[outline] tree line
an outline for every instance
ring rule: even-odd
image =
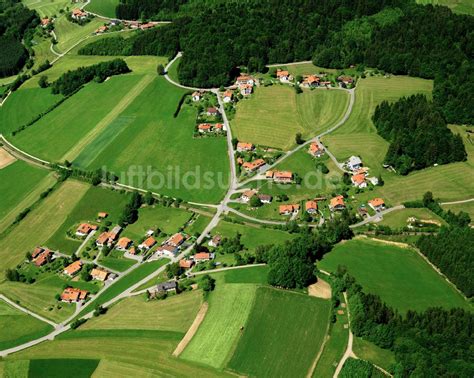
[[[405,175],[411,171],[425,168],[437,164],[444,164],[459,161],[464,161],[467,157],[462,138],[459,134],[454,135],[449,129],[441,113],[433,103],[428,101],[424,95],[414,95],[409,97],[405,97],[392,104],[385,101],[377,106],[372,119],[379,134],[390,143],[384,162],[394,167],[400,174]]]

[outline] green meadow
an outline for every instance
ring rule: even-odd
[[[458,13],[465,14],[474,15],[474,3],[470,0],[415,0],[419,4],[427,5],[428,4],[445,6],[449,7],[454,13]]]
[[[448,308],[457,307],[470,308],[470,306],[458,292],[449,284],[421,257],[412,248],[403,248],[374,241],[361,239],[356,239],[338,245],[318,263],[319,268],[334,273],[339,265],[346,266],[348,271],[366,291],[380,296],[383,301],[403,313],[409,310],[422,311],[429,307],[440,306]]]
[[[28,374],[28,378],[40,378],[45,376],[52,377],[63,377],[69,374],[73,371],[74,373],[74,377],[81,378],[90,378],[99,364],[99,360],[93,359],[74,359],[76,358],[66,359],[55,358],[53,359],[36,359],[30,360]]]
[[[127,270],[128,269],[132,266],[136,264],[136,261],[123,257],[123,256],[119,258],[108,255],[107,257],[101,256],[98,261],[101,265],[114,271],[122,272]],[[110,254],[112,254],[116,251],[114,251]]]
[[[52,326],[33,317],[19,310],[0,300],[0,350],[4,350],[29,341],[45,335],[53,330]]]
[[[395,358],[395,354],[391,351],[387,349],[383,349],[379,347],[373,343],[358,337],[354,337],[353,346],[353,350],[356,355],[360,358],[370,362],[379,366],[389,371],[396,362]]]
[[[236,349],[228,365],[230,369],[249,376],[267,377],[284,376],[306,376],[321,346],[327,330],[330,310],[330,301],[315,298],[302,294],[262,287],[257,289],[255,303],[250,313],[248,321],[241,335]]]
[[[65,9],[71,5],[70,0],[22,0],[22,3],[29,8],[37,11],[40,17],[50,17],[54,15],[58,16],[61,9]],[[80,1],[75,4],[75,7],[80,7],[84,2]]]
[[[115,17],[115,7],[118,5],[119,1],[117,0],[93,0],[89,2],[85,8],[87,11],[103,16],[113,18]]]
[[[0,208],[0,232],[13,223],[17,215],[38,200],[41,193],[53,186],[56,181],[52,173],[45,170],[28,164],[22,161],[17,161],[0,170],[0,191],[1,195]]]
[[[64,15],[59,17],[55,20],[55,32],[58,42],[53,48],[60,53],[64,53],[84,38],[89,37],[96,29],[104,24],[106,20],[98,18],[94,18],[89,22],[82,26],[78,24],[71,22]]]
[[[450,205],[445,205],[441,206],[447,211],[448,210],[454,211],[453,212],[457,213],[461,211],[467,212],[470,216],[472,221],[474,221],[474,201],[470,201],[472,202],[458,204]]]
[[[382,221],[376,224],[388,226],[392,228],[399,228],[406,227],[408,218],[414,217],[419,220],[428,221],[434,222],[439,225],[446,225],[446,222],[440,217],[432,212],[428,209],[424,208],[416,209],[418,208],[405,208],[407,209],[398,210],[388,214],[384,216]]]
[[[233,132],[235,137],[242,141],[288,150],[295,145],[295,135],[300,132],[305,139],[314,136],[336,124],[343,117],[349,102],[349,96],[346,91],[334,90],[304,90],[302,94],[297,95],[292,87],[285,85],[276,85],[268,87],[258,87],[253,95],[248,98],[242,100],[238,103],[236,116],[232,123]]]

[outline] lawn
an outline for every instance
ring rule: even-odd
[[[446,223],[443,219],[432,212],[429,209],[423,208],[418,209],[414,208],[408,208],[406,209],[398,210],[383,216],[383,221],[376,224],[388,226],[392,228],[402,228],[407,226],[407,219],[411,217],[415,217],[416,219],[425,221],[426,220],[430,221],[435,222],[439,225],[445,225]]]
[[[175,331],[185,333],[192,324],[202,302],[202,291],[192,291],[169,297],[165,300],[159,301],[146,301],[142,295],[128,298],[122,301],[110,308],[105,316],[94,318],[86,323],[81,329],[87,330],[108,329],[132,329]]]
[[[257,289],[256,299],[247,323],[234,353],[228,364],[229,368],[245,375],[262,377],[289,376],[305,376],[308,372],[319,351],[326,333],[330,309],[330,301],[313,298],[306,295],[262,287]]]
[[[123,257],[121,258],[113,257],[109,256],[105,257],[102,256],[98,261],[101,265],[114,271],[122,272],[125,271],[135,264],[138,263],[134,260]]]
[[[17,161],[0,170],[0,191],[1,195],[0,208],[0,233],[13,222],[18,214],[38,200],[41,193],[53,186],[56,181],[52,173],[46,170],[28,164],[22,161]]]
[[[52,326],[33,317],[19,310],[0,300],[0,350],[8,349],[12,347],[46,335],[53,330]]]
[[[355,239],[338,245],[318,263],[318,267],[330,272],[335,272],[339,264],[347,267],[348,271],[367,292],[377,294],[389,305],[404,313],[408,310],[422,311],[429,307],[440,306],[448,308],[456,307],[471,308],[460,294],[450,285],[423,259],[413,250],[369,240]]]
[[[135,241],[143,238],[148,230],[155,230],[159,229],[163,232],[169,235],[178,232],[180,228],[184,226],[191,217],[192,213],[182,209],[173,207],[167,207],[159,205],[152,206],[149,206],[139,209],[139,218],[137,222],[128,226],[124,232],[124,235]]]
[[[343,116],[350,98],[346,92],[335,90],[306,90],[301,94],[297,95],[292,87],[284,85],[276,85],[269,87],[259,87],[252,96],[239,102],[235,119],[231,122],[234,136],[242,141],[288,150],[295,145],[295,135],[300,132],[304,138],[314,136],[336,124]]]
[[[128,200],[128,195],[115,191],[98,187],[90,187],[86,193],[69,213],[66,219],[58,230],[50,237],[46,243],[48,247],[62,252],[71,255],[75,252],[82,243],[80,239],[73,239],[67,236],[67,231],[71,230],[75,232],[75,228],[81,223],[86,222],[95,222],[99,212],[105,212],[110,215],[105,219],[114,225],[118,223],[118,219],[121,214],[124,207]]]
[[[119,2],[118,0],[92,0],[85,8],[86,10],[99,15],[111,18],[115,18],[115,9]]]
[[[167,259],[161,259],[150,262],[147,262],[142,264],[126,275],[119,278],[114,283],[101,293],[98,297],[93,300],[93,304],[82,310],[78,316],[82,316],[92,310],[98,305],[102,305],[114,298],[121,293],[158,269],[170,261]]]
[[[110,170],[118,174],[123,183],[148,189],[157,192],[191,201],[216,202],[220,200],[227,188],[229,165],[226,152],[227,146],[224,138],[193,138],[196,117],[195,108],[187,105],[183,106],[177,117],[173,116],[182,97],[187,91],[171,85],[162,77],[157,77],[118,117],[114,122],[123,122],[127,125],[116,133],[93,162],[83,168],[93,169],[105,166]]]
[[[441,5],[449,7],[454,13],[460,13],[465,14],[474,15],[474,3],[470,0],[417,0],[417,3],[420,4],[427,5],[425,4]]]
[[[70,212],[85,194],[89,188],[88,184],[70,180],[63,184],[45,199],[30,213],[10,232],[1,240],[2,248],[0,251],[0,270],[2,271],[15,266],[23,260],[26,252],[33,250],[36,246],[44,244],[59,228],[64,222]]]
[[[12,132],[29,122],[35,117],[46,110],[59,101],[62,97],[62,95],[53,95],[50,88],[43,89],[36,86],[37,87],[25,88],[22,87],[11,94],[6,102],[0,109],[0,133],[4,134],[4,136],[8,138]]]
[[[250,312],[256,295],[256,286],[251,284],[225,284],[221,281],[218,281],[215,289],[209,297],[209,309],[203,321],[189,344],[180,356],[183,359],[209,365],[216,368],[221,369],[225,367],[227,361],[231,356],[233,349],[239,338],[240,332],[240,328],[246,324]]]

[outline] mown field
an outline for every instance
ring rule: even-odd
[[[447,6],[455,13],[460,13],[465,14],[474,15],[474,3],[470,0],[416,0],[418,4],[428,5],[427,4]]]
[[[0,241],[2,246],[0,253],[0,270],[4,270],[15,266],[24,259],[26,252],[32,250],[36,246],[44,244],[59,228],[64,222],[70,212],[85,194],[90,186],[80,182],[69,180],[62,185],[45,199],[10,232]]]
[[[320,348],[326,333],[330,309],[330,301],[313,298],[306,295],[261,287],[257,291],[255,302],[236,349],[228,365],[233,370],[251,376],[265,377],[286,376],[306,376]]]
[[[443,205],[442,208],[446,210],[450,210],[456,213],[460,212],[461,211],[467,212],[470,216],[472,221],[474,221],[474,201],[470,201],[472,202],[458,204],[448,205]]]
[[[85,8],[86,10],[99,15],[111,18],[115,18],[115,7],[118,5],[119,1],[117,0],[92,0]]]
[[[353,346],[353,350],[356,355],[360,358],[366,360],[383,368],[388,371],[391,370],[392,365],[396,362],[394,353],[392,351],[385,349],[379,347],[373,343],[358,337],[354,337]]]
[[[0,351],[29,341],[45,335],[53,330],[52,326],[33,317],[11,306],[0,299]]]
[[[429,307],[440,306],[448,308],[456,307],[471,308],[460,294],[424,260],[414,250],[369,240],[355,239],[338,245],[317,264],[320,268],[334,273],[339,265],[346,266],[349,273],[355,277],[357,282],[368,292],[379,295],[386,303],[403,313],[410,309],[421,311]]]
[[[22,3],[29,8],[36,10],[41,17],[49,17],[55,15],[59,15],[59,11],[68,7],[72,9],[70,0],[22,0]],[[78,1],[74,6],[79,8],[83,3],[82,1]]]
[[[275,85],[270,87],[258,87],[252,96],[239,102],[235,119],[231,123],[235,137],[242,141],[288,150],[295,145],[295,135],[300,132],[305,138],[316,135],[337,123],[343,116],[350,98],[346,92],[337,90],[306,90],[301,94],[297,95],[292,87],[285,85]]]
[[[376,224],[388,226],[392,228],[400,228],[408,226],[407,219],[413,216],[419,220],[429,221],[436,222],[439,226],[447,224],[444,220],[429,210],[425,208],[415,209],[417,208],[408,208],[406,209],[398,210],[388,214],[384,216],[382,221]]]
[[[22,161],[15,161],[15,162],[0,170],[0,191],[1,195],[0,208],[0,233],[13,222],[18,214],[30,206],[39,199],[40,194],[54,185],[55,181],[54,175],[46,170],[30,165]]]
[[[56,52],[64,53],[84,38],[90,36],[96,29],[104,24],[106,20],[99,18],[94,18],[89,22],[82,26],[78,24],[68,21],[65,15],[64,15],[57,18],[55,22],[55,33],[57,37],[58,43],[53,47]]]

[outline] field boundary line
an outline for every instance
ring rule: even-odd
[[[314,360],[307,373],[306,378],[310,378],[312,377],[318,363],[324,351],[326,344],[330,338],[330,334],[329,333],[331,321],[330,319],[331,317],[331,310],[330,308],[328,315],[326,329],[324,339]]]
[[[86,146],[88,145],[110,125],[153,81],[155,78],[151,75],[145,75],[123,98],[98,122],[92,130],[76,143],[74,147],[67,152],[60,160],[63,161],[67,160],[71,161],[75,160]]]
[[[173,356],[178,357],[182,353],[194,336],[198,330],[206,315],[209,307],[207,300],[201,306],[193,322],[183,338],[179,343],[176,348],[172,354]]]
[[[32,316],[41,321],[49,324],[55,328],[57,328],[58,324],[50,320],[45,318],[40,315],[33,312],[24,307],[21,306],[2,294],[0,294],[0,299],[2,300],[11,306],[19,310],[28,315]]]

